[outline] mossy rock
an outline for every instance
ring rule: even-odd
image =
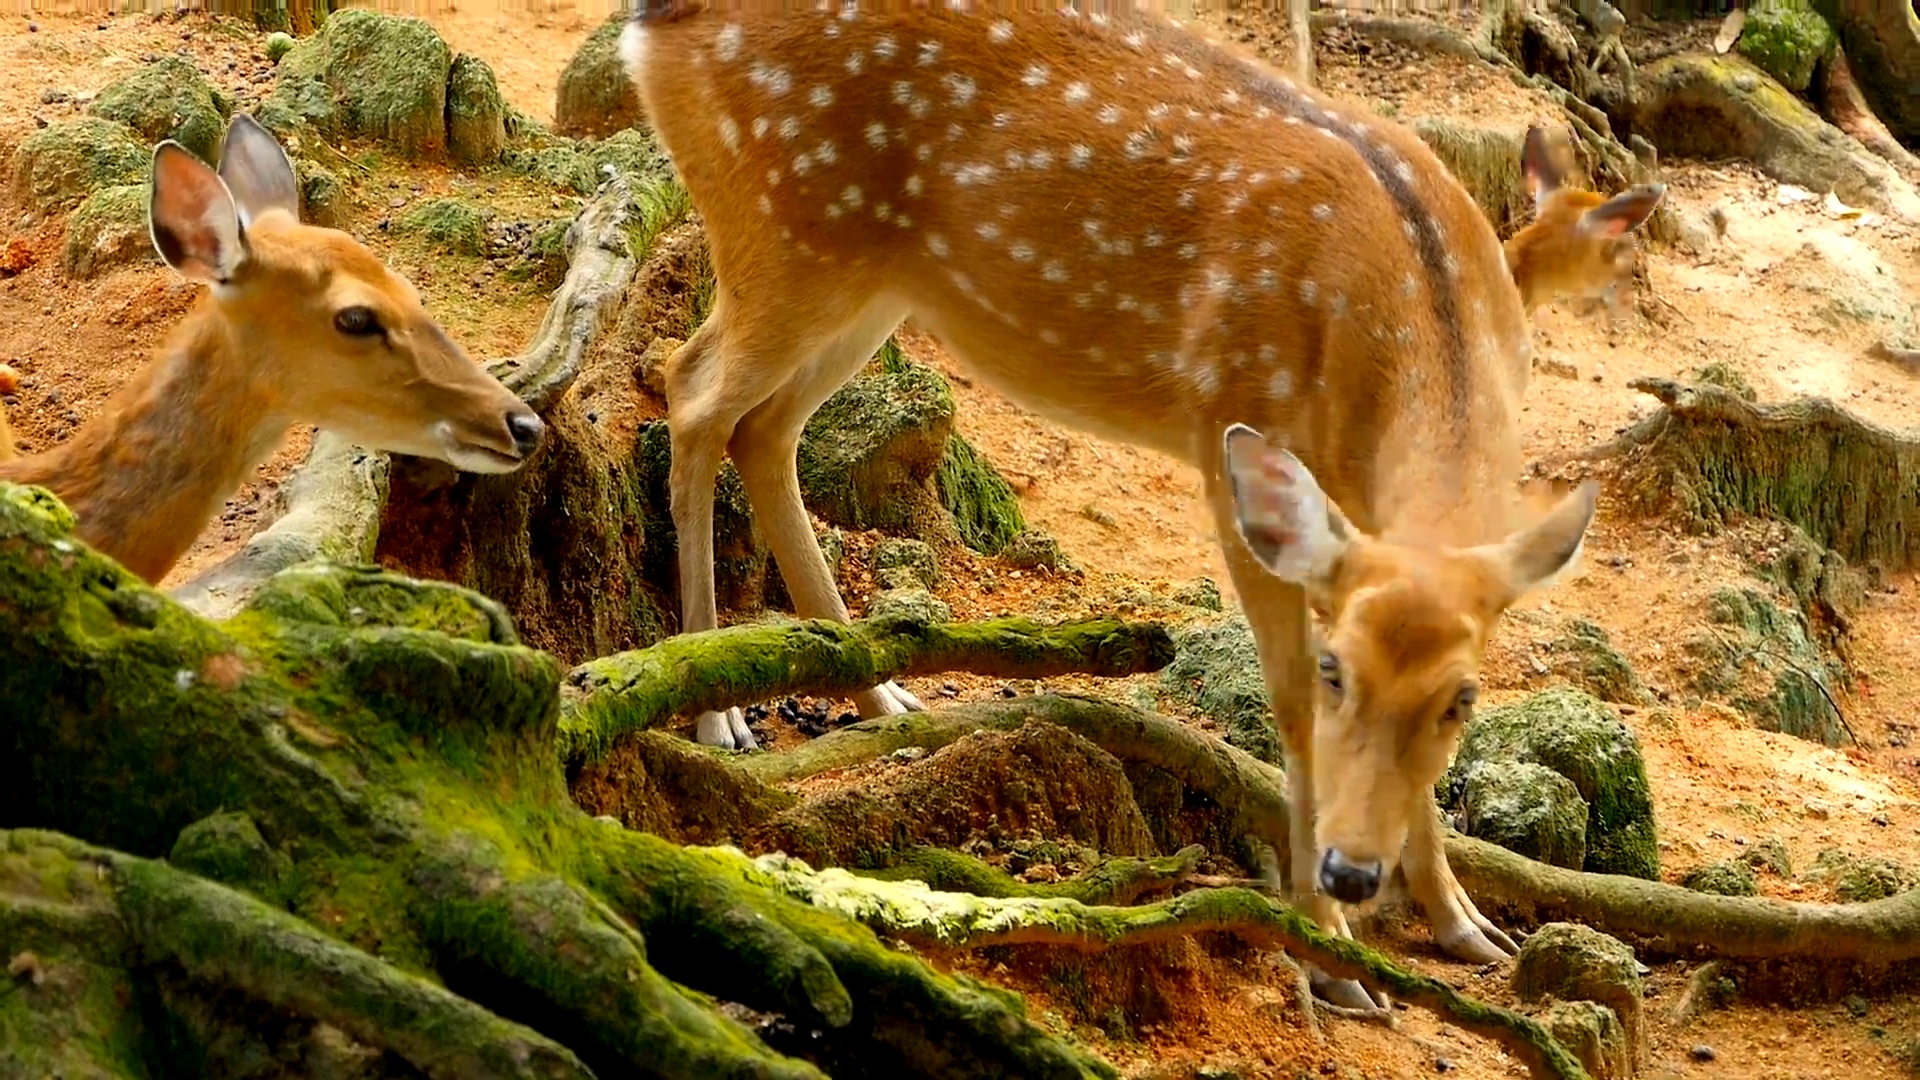
[[[1638,1046],[1643,986],[1639,963],[1628,945],[1601,932],[1579,924],[1556,922],[1543,926],[1527,938],[1514,960],[1510,986],[1523,1002],[1538,1003],[1549,999],[1593,1002],[1611,1008],[1625,1028],[1628,1046]]]
[[[306,223],[335,228],[344,228],[348,222],[351,210],[350,189],[333,171],[304,159],[294,158],[294,167],[301,194],[301,217]]]
[[[1589,808],[1572,781],[1542,765],[1525,762],[1483,761],[1467,770],[1461,794],[1462,832],[1551,865],[1578,870],[1586,864]]]
[[[848,528],[924,534],[929,510],[939,510],[932,482],[953,431],[954,401],[946,380],[931,368],[915,364],[898,371],[858,375],[826,401],[807,422],[798,451],[800,485],[808,508],[829,523]]]
[[[1630,663],[1614,646],[1607,629],[1583,617],[1568,620],[1563,635],[1550,644],[1555,657],[1552,668],[1557,673],[1606,702],[1641,704],[1651,701],[1651,696]]]
[[[1057,571],[1068,571],[1074,568],[1056,539],[1047,533],[1034,529],[1028,529],[1015,536],[1001,552],[1001,557],[1008,565],[1018,569],[1045,569]]]
[[[223,884],[265,897],[271,895],[288,862],[265,841],[251,817],[241,812],[221,812],[195,822],[182,829],[169,855],[169,861],[177,866]]]
[[[1162,692],[1184,705],[1214,719],[1228,743],[1271,764],[1280,764],[1281,755],[1253,636],[1245,617],[1237,614],[1227,618],[1190,624],[1174,632],[1175,658],[1161,673]]]
[[[1761,0],[1751,6],[1736,46],[1736,50],[1795,94],[1806,93],[1818,64],[1833,54],[1837,41],[1834,31],[1825,19],[1803,0]]]
[[[1763,870],[1784,878],[1792,876],[1791,855],[1785,844],[1777,838],[1769,837],[1758,842],[1741,855],[1741,861],[1757,870]]]
[[[458,198],[447,197],[427,200],[409,209],[395,220],[394,227],[399,234],[420,237],[440,248],[453,253],[476,256],[484,253],[487,247],[489,212]]]
[[[1886,858],[1853,856],[1837,848],[1827,848],[1818,853],[1806,876],[1809,880],[1830,884],[1840,901],[1846,903],[1864,903],[1887,898],[1920,887],[1920,876],[1906,866]]]
[[[101,188],[144,182],[151,169],[151,147],[142,144],[130,127],[116,121],[90,116],[53,124],[27,137],[15,152],[11,181],[12,200],[30,213],[43,216],[67,211]]]
[[[454,56],[450,66],[447,84],[446,116],[448,149],[455,161],[470,165],[492,164],[501,157],[507,142],[506,106],[494,72],[482,59],[466,54]]]
[[[1199,576],[1176,588],[1170,597],[1175,603],[1204,610],[1218,612],[1224,609],[1222,596],[1218,585],[1211,577]]]
[[[214,88],[194,64],[180,57],[168,56],[149,64],[103,88],[89,110],[92,115],[123,123],[151,144],[171,138],[208,163],[216,161],[233,102]]]
[[[847,548],[844,534],[838,529],[828,528],[815,531],[815,539],[828,568],[830,575],[837,579],[845,562]],[[773,568],[767,575],[763,597],[763,601],[767,607],[783,611],[793,611],[794,605],[783,576],[774,561]]]
[[[1758,896],[1757,877],[1753,867],[1744,861],[1725,860],[1702,865],[1690,870],[1682,880],[1683,886],[1694,891],[1725,896]]]
[[[939,573],[937,557],[931,546],[922,541],[906,538],[887,538],[877,543],[871,556],[876,577],[885,588],[929,588],[938,583]]]
[[[1784,540],[1763,550],[1752,561],[1756,575],[1775,584],[1794,598],[1808,625],[1812,637],[1844,665],[1853,615],[1865,601],[1867,577],[1838,553],[1813,540],[1802,528],[1788,523]]]
[[[938,499],[953,518],[961,539],[969,548],[990,555],[999,554],[1027,527],[1017,496],[1000,472],[957,431],[951,437],[935,476]]]
[[[63,253],[63,269],[70,278],[87,280],[122,267],[158,263],[158,257],[153,247],[148,222],[149,184],[137,183],[99,189],[87,197],[68,218]]]
[[[502,161],[511,169],[544,183],[565,187],[585,196],[597,190],[614,172],[628,178],[638,186],[675,176],[670,160],[649,132],[628,128],[600,140],[576,140],[545,132],[535,126],[522,133],[509,147]]]
[[[1702,694],[1721,695],[1760,727],[1831,746],[1841,746],[1851,740],[1845,724],[1835,709],[1834,673],[1810,634],[1806,615],[1786,608],[1754,588],[1732,587],[1716,590],[1708,600],[1708,620],[1712,624],[1681,643],[1692,659],[1693,687]]]
[[[925,588],[895,588],[881,591],[870,600],[866,615],[867,619],[903,618],[922,623],[939,623],[952,621],[951,607]]]
[[[761,609],[767,601],[770,571],[775,567],[764,538],[756,527],[746,493],[734,464],[729,460],[722,463],[715,486],[714,520],[714,558],[716,598],[721,609],[747,613]],[[636,523],[645,545],[641,560],[644,577],[664,599],[679,597],[676,539],[670,509],[668,482],[671,463],[670,428],[662,419],[643,425],[634,440],[632,461]]]
[[[1611,1008],[1593,1001],[1576,1000],[1554,1002],[1540,1019],[1554,1039],[1576,1057],[1593,1080],[1630,1080],[1634,1075],[1632,1050],[1624,1025]]]
[[[1757,402],[1757,392],[1744,374],[1724,361],[1714,361],[1693,371],[1690,377],[1694,382],[1720,387],[1748,402]]]
[[[560,75],[555,104],[555,127],[561,134],[600,138],[644,122],[639,96],[618,55],[618,40],[627,18],[617,13],[587,37]]]
[[[298,45],[280,64],[280,83],[269,100],[280,100],[280,109],[302,118],[331,134],[367,136],[381,140],[411,157],[437,156],[446,150],[448,133],[448,87],[453,58],[452,50],[428,22],[417,18],[388,16],[363,9],[348,9],[331,14],[317,34]],[[316,95],[321,85],[330,93],[330,102]]]
[[[1608,706],[1582,690],[1559,686],[1509,705],[1482,710],[1468,723],[1453,765],[1441,782],[1441,792],[1451,790],[1476,765],[1493,762],[1528,762],[1542,765],[1570,780],[1589,808],[1584,870],[1659,880],[1659,866],[1654,813],[1643,758],[1637,738]]]

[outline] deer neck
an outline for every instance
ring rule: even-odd
[[[270,389],[246,375],[254,367],[245,362],[231,329],[206,296],[148,366],[110,398],[102,410],[65,443],[46,452],[0,465],[0,479],[47,487],[75,513],[79,538],[156,584],[190,548],[206,524],[285,434],[290,422],[276,410]]]

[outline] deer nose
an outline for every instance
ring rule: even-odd
[[[532,453],[539,445],[545,429],[545,425],[538,415],[529,410],[516,410],[508,414],[506,418],[507,428],[516,445],[517,450],[523,457]]]
[[[1338,849],[1328,848],[1324,854],[1319,873],[1321,888],[1339,901],[1349,904],[1357,904],[1372,898],[1378,892],[1381,876],[1381,864],[1377,860],[1357,865],[1348,861]]]

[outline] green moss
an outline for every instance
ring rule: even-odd
[[[585,39],[560,75],[555,102],[555,125],[558,130],[569,135],[603,136],[643,121],[637,93],[618,55],[618,40],[627,20],[624,15],[615,14]]]
[[[63,251],[63,269],[73,279],[86,280],[125,266],[156,263],[159,259],[152,245],[148,222],[149,184],[139,183],[98,189],[86,198],[69,217]]]
[[[1606,629],[1586,618],[1573,618],[1566,624],[1564,635],[1550,644],[1555,655],[1554,670],[1604,701],[1640,704],[1650,700],[1650,695],[1630,663],[1613,645]]]
[[[457,198],[444,197],[427,200],[401,214],[394,222],[395,230],[404,235],[418,236],[445,250],[459,254],[478,256],[487,250],[489,211]]]
[[[933,624],[947,622],[952,619],[951,607],[927,590],[920,588],[895,588],[881,591],[869,602],[867,615],[870,619],[901,618],[920,624]]]
[[[103,88],[89,110],[92,115],[123,123],[149,144],[172,138],[206,162],[216,162],[233,102],[213,87],[189,60],[170,55],[153,62]]]
[[[714,509],[714,558],[716,595],[721,608],[738,612],[757,611],[763,603],[772,561],[764,538],[755,525],[744,487],[731,460],[723,461],[716,478]],[[662,596],[678,596],[677,542],[672,521],[668,484],[672,456],[670,431],[663,420],[644,424],[634,439],[632,466],[636,515],[645,544],[641,558],[642,575]]]
[[[1751,6],[1736,46],[1737,50],[1791,91],[1802,94],[1808,90],[1818,64],[1832,55],[1837,39],[1831,26],[1803,0],[1758,0]]]
[[[1728,363],[1716,360],[1693,371],[1690,377],[1696,382],[1720,387],[1749,402],[1757,401],[1757,393],[1745,375]]]
[[[1684,886],[1695,891],[1724,896],[1758,896],[1757,879],[1753,867],[1745,862],[1727,860],[1700,865],[1689,871],[1681,881]]]
[[[242,812],[221,812],[194,822],[182,830],[169,855],[169,861],[181,868],[226,885],[264,897],[274,893],[286,868],[286,860],[265,841],[251,817]]]
[[[1043,568],[1056,571],[1071,571],[1073,567],[1056,539],[1040,530],[1027,529],[1015,536],[1001,552],[1001,558],[1010,566],[1020,569]]]
[[[570,264],[570,257],[566,242],[573,217],[560,217],[532,224],[521,255],[507,267],[506,276],[511,280],[534,281],[544,288],[556,288],[564,279]]]
[[[1892,860],[1880,857],[1857,857],[1835,848],[1827,848],[1817,854],[1813,865],[1806,875],[1807,879],[1831,885],[1837,897],[1844,903],[1863,903],[1887,898],[1920,886],[1920,875]]]
[[[920,515],[935,507],[932,482],[952,434],[954,400],[946,381],[929,367],[914,364],[897,373],[860,374],[826,401],[807,422],[798,451],[800,486],[808,508],[829,523],[847,528],[905,532],[922,522]]]
[[[1741,855],[1741,860],[1757,870],[1764,870],[1784,878],[1792,875],[1790,854],[1785,844],[1777,838],[1769,837],[1758,842]]]
[[[876,577],[885,588],[930,588],[940,581],[937,558],[931,546],[921,541],[907,538],[886,538],[875,545],[872,554],[872,562]]]
[[[1727,694],[1732,704],[1761,727],[1832,746],[1842,746],[1851,739],[1832,697],[1835,676],[1810,635],[1808,621],[1803,613],[1786,609],[1756,589],[1736,587],[1717,590],[1708,600],[1708,618],[1712,628],[1701,631],[1682,644],[1695,661],[1692,674],[1695,688],[1705,694]]]
[[[264,45],[265,54],[270,62],[277,64],[295,47],[296,41],[290,34],[283,31],[276,31],[268,35]]]
[[[1654,813],[1643,759],[1636,737],[1607,706],[1583,691],[1556,687],[1513,704],[1481,711],[1468,723],[1453,766],[1441,783],[1444,791],[1474,766],[1483,762],[1530,762],[1545,766],[1570,780],[1589,806],[1585,870],[1659,880],[1659,866]]]
[[[1467,769],[1460,802],[1464,817],[1462,831],[1544,863],[1576,870],[1585,866],[1589,807],[1571,781],[1543,765],[1522,762],[1482,761]]]
[[[1515,960],[1511,978],[1513,989],[1523,1001],[1534,1002],[1549,998],[1595,1001],[1619,1009],[1618,1001],[1632,1001],[1635,1014],[1644,987],[1632,949],[1616,938],[1579,924],[1558,922],[1546,924],[1527,938]],[[1623,1013],[1622,1020],[1633,1019]]]
[[[575,140],[533,129],[514,141],[503,157],[504,163],[513,170],[549,184],[569,188],[582,195],[593,194],[614,172],[627,177],[637,189],[667,180],[674,175],[670,161],[649,132],[627,128],[600,140]]]
[[[1576,1057],[1593,1080],[1626,1080],[1633,1075],[1634,1058],[1623,1023],[1611,1008],[1593,1001],[1576,1000],[1552,1003],[1541,1020],[1553,1037]]]
[[[280,81],[268,101],[279,103],[273,113],[304,119],[331,134],[375,137],[409,156],[435,156],[447,148],[448,81],[453,59],[451,50],[429,23],[417,18],[387,16],[363,9],[345,9],[330,16],[317,34],[296,46],[280,63]]]
[[[482,59],[466,54],[454,56],[450,66],[447,84],[446,116],[448,149],[455,160],[469,165],[488,164],[499,159],[506,145],[506,107],[494,72]]]
[[[1011,486],[993,465],[957,431],[952,434],[935,476],[939,500],[953,518],[963,542],[972,549],[989,555],[998,554],[1026,528],[1024,518],[1017,496]]]
[[[302,220],[311,224],[340,228],[346,225],[350,208],[348,188],[334,172],[304,159],[294,159],[296,175],[301,190]]]
[[[46,215],[66,211],[99,189],[143,182],[150,170],[151,152],[126,125],[99,117],[87,117],[53,124],[33,133],[22,142],[13,159],[12,200],[32,213]]]
[[[1280,748],[1271,717],[1264,681],[1250,627],[1243,616],[1235,615],[1225,619],[1193,623],[1174,632],[1175,657],[1162,673],[1161,692],[1217,721],[1227,742],[1271,764],[1280,763]]]
[[[1208,576],[1199,576],[1175,589],[1170,599],[1176,603],[1209,611],[1218,612],[1223,611],[1223,600],[1217,583]]]

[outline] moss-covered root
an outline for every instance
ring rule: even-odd
[[[1118,677],[1157,670],[1171,661],[1174,652],[1169,632],[1159,624],[1096,619],[1045,626],[1020,618],[972,623],[925,623],[902,616],[845,624],[821,620],[775,625],[742,626],[672,637],[652,647],[593,660],[572,670],[565,682],[559,744],[562,760],[571,768],[603,754],[620,734],[652,727],[676,716],[796,693],[853,693],[898,677],[962,671],[1007,678],[1042,678],[1074,673]]]
[[[161,863],[89,846],[60,834],[24,830],[0,834],[0,864],[35,865],[60,893],[81,884],[98,893],[103,879],[119,916],[117,928],[145,963],[172,964],[206,984],[232,988],[266,1004],[328,1023],[369,1046],[385,1048],[434,1078],[587,1078],[593,1075],[571,1052],[533,1031],[492,1014],[473,1003],[325,935],[298,918],[238,892]]]
[[[836,869],[816,871],[778,854],[757,859],[757,867],[770,883],[814,906],[845,915],[890,936],[925,945],[962,948],[1025,944],[1098,948],[1162,942],[1205,932],[1228,932],[1262,945],[1277,945],[1337,976],[1364,980],[1432,1010],[1450,1022],[1494,1040],[1525,1063],[1534,1077],[1546,1080],[1587,1080],[1579,1064],[1539,1025],[1520,1015],[1461,996],[1443,982],[1408,972],[1360,943],[1331,937],[1298,912],[1249,889],[1201,889],[1152,905],[1136,907],[1089,906],[1068,899],[986,898],[931,891],[918,883],[879,883]]]
[[[669,977],[755,1009],[786,1014],[803,1037],[806,1055],[831,1074],[1085,1080],[1116,1077],[1113,1068],[1043,1031],[1026,1018],[1020,997],[967,979],[947,976],[881,942],[864,926],[784,894],[767,872],[735,848],[677,848],[655,837],[602,824],[587,836],[575,871],[648,938],[650,962]],[[843,1008],[822,1009],[837,994],[845,994]]]
[[[860,875],[887,882],[918,881],[933,889],[994,898],[1062,898],[1085,904],[1126,905],[1154,892],[1162,892],[1186,881],[1207,851],[1202,845],[1189,845],[1169,857],[1113,857],[1066,881],[1046,883],[1021,882],[976,858],[943,847],[915,847],[891,867],[883,870],[859,870]]]
[[[1717,528],[1735,514],[1769,515],[1798,524],[1816,541],[1856,564],[1876,562],[1890,570],[1920,565],[1920,490],[1909,479],[1920,474],[1920,440],[1880,427],[1821,397],[1755,405],[1717,386],[1646,378],[1633,381],[1633,387],[1657,398],[1666,406],[1622,435],[1601,454],[1623,458],[1622,475],[1631,505],[1643,512],[1678,511],[1700,528]]]

